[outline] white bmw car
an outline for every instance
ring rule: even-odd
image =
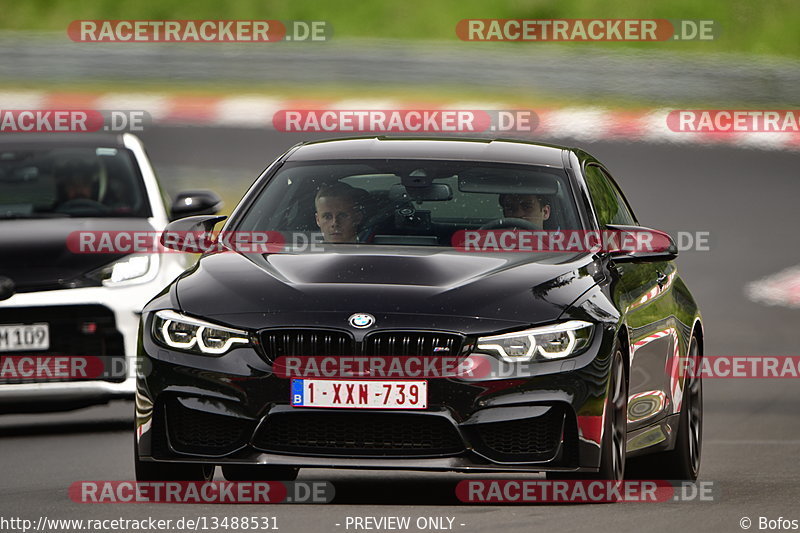
[[[156,234],[172,219],[190,215],[216,213],[221,203],[219,197],[209,191],[192,191],[180,194],[169,208],[140,139],[128,133],[119,135],[0,135],[0,413],[69,410],[120,398],[134,398],[134,365],[140,312],[144,304],[186,268],[188,257],[182,254],[128,253],[116,243],[112,249],[93,249],[103,253],[85,253],[75,248],[76,236]]]

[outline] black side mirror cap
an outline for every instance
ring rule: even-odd
[[[607,225],[606,230],[620,234],[619,247],[609,250],[611,260],[616,263],[640,263],[670,261],[675,259],[678,255],[677,245],[670,235],[662,231],[641,226],[619,225]]]
[[[205,215],[201,216],[186,217],[173,221],[166,226],[160,237],[160,244],[166,248],[187,253],[203,253],[209,250],[213,244],[212,233],[216,224],[226,219],[226,216]]]
[[[175,220],[186,217],[201,215],[216,215],[221,209],[223,205],[223,201],[215,192],[208,190],[193,190],[180,192],[176,197],[172,204],[170,211],[170,220]]]

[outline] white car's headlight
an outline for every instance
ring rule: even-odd
[[[592,337],[593,325],[588,322],[575,320],[562,323],[499,335],[479,338],[477,342],[478,351],[492,354],[507,362],[527,362],[537,360],[550,360],[564,358],[579,352],[588,345]]]
[[[98,280],[105,286],[111,287],[121,285],[134,284],[147,282],[154,278],[157,272],[159,263],[159,257],[155,254],[132,254],[114,262],[104,266],[88,274],[88,277]]]
[[[155,313],[152,323],[152,335],[159,342],[173,349],[194,353],[213,355],[221,355],[227,352],[235,345],[249,343],[249,337],[247,332],[215,324],[202,320],[186,316],[171,310],[163,310]]]

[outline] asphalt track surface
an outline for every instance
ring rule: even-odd
[[[759,517],[800,519],[800,425],[798,421],[800,382],[792,379],[718,379],[705,381],[705,429],[701,479],[717,484],[716,502],[695,502],[543,505],[460,505],[454,495],[455,484],[468,475],[317,470],[302,471],[299,480],[330,480],[336,487],[336,499],[332,504],[251,506],[150,504],[80,504],[70,500],[67,490],[77,480],[132,480],[132,404],[126,401],[64,414],[13,415],[0,418],[0,516],[28,518],[118,518],[222,516],[271,516],[283,532],[344,532],[346,516],[412,516],[453,517],[455,531],[726,531],[741,531],[740,518],[750,517],[753,530],[759,530]],[[748,300],[743,289],[748,282],[797,264],[796,206],[800,193],[800,154],[748,149],[594,142],[580,145],[605,162],[626,192],[642,224],[671,231],[709,231],[712,251],[686,251],[678,259],[679,268],[704,312],[708,355],[797,355],[800,351],[796,309],[763,306]],[[242,191],[271,159],[303,136],[266,131],[161,127],[142,135],[158,171],[180,166],[217,170],[229,188]]]

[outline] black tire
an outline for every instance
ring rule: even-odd
[[[286,466],[274,465],[222,465],[222,471],[225,479],[229,481],[292,481],[296,479],[299,472],[299,468]]]
[[[597,473],[566,472],[548,472],[546,476],[548,480],[574,480],[579,479],[620,481],[624,479],[627,448],[627,411],[628,387],[622,354],[617,348],[613,356],[609,373],[606,409],[607,416],[605,417],[601,450],[601,460],[599,469]]]
[[[617,349],[612,360],[607,395],[606,414],[603,433],[600,468],[596,474],[589,475],[586,479],[597,479],[615,481],[623,481],[626,464],[627,444],[627,415],[628,387],[623,359],[621,350]]]
[[[700,376],[689,374],[685,378],[683,399],[674,449],[670,451],[657,453],[635,458],[631,463],[634,467],[630,474],[630,478],[645,479],[656,479],[686,481],[696,481],[699,472],[702,447],[703,403],[702,380]],[[700,360],[699,345],[695,337],[691,337],[688,355],[694,365],[687,368],[699,369]]]
[[[138,442],[134,432],[134,464],[136,481],[212,481],[215,470],[215,465],[211,464],[195,463],[183,463],[153,462],[143,461],[139,458],[138,447]]]

